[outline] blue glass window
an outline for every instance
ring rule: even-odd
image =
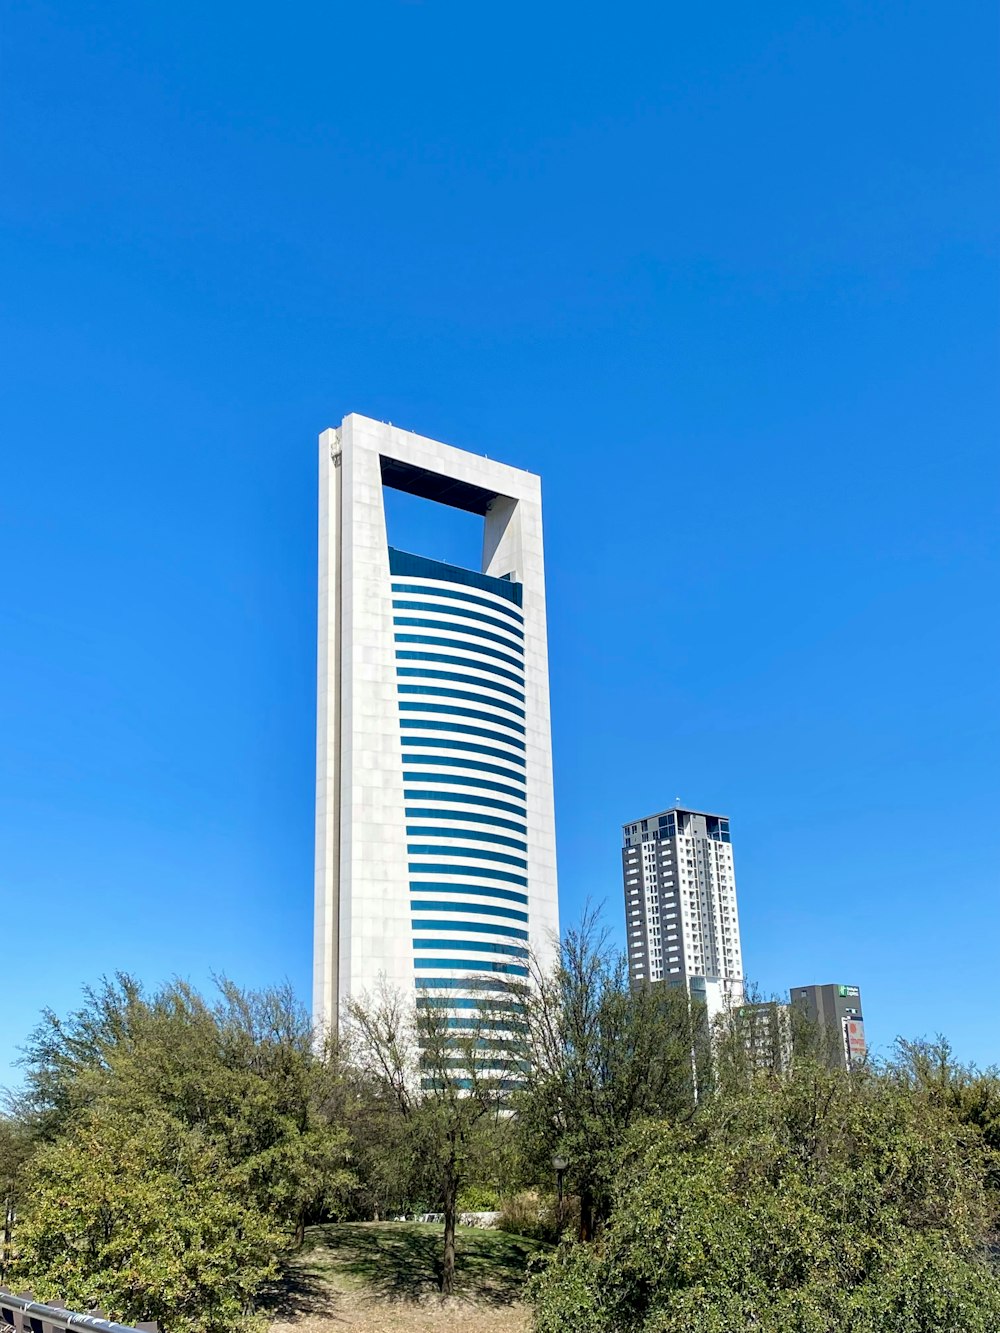
[[[425,578],[441,582],[482,589],[512,602],[518,606],[522,604],[522,585],[506,576],[493,576],[410,553],[389,546],[388,550],[390,574],[395,577]]]
[[[511,782],[525,783],[525,775],[490,763],[448,755],[422,754],[406,752],[403,756],[404,768],[415,769],[431,766],[445,766],[458,769],[468,769],[480,772],[493,774],[504,778]],[[451,779],[458,785],[463,780],[459,777]]]
[[[474,743],[457,741],[449,737],[404,736],[402,738],[402,745],[410,747],[444,747],[455,750],[479,753],[506,760],[512,764],[525,767],[526,762],[523,756],[510,754],[502,750]],[[416,756],[408,756],[412,759]]]
[[[479,971],[487,971],[527,977],[528,973],[526,968],[511,963],[472,959],[421,959],[414,959],[414,966],[418,969],[462,969],[474,972]]]
[[[527,950],[515,944],[476,940],[428,939],[419,938],[413,941],[413,947],[420,951],[459,949],[476,953],[489,953],[521,958],[527,958]]]
[[[491,885],[471,885],[467,883],[456,883],[429,881],[410,881],[410,893],[431,894],[441,893],[459,895],[467,899],[475,897],[484,897],[514,902],[526,906],[528,901],[526,894],[504,889]],[[457,903],[443,901],[433,904],[434,910],[463,911],[492,915],[498,913],[500,909],[493,910],[489,904],[473,903],[469,901]],[[411,898],[411,906],[414,910],[428,907],[426,903],[414,903]],[[513,913],[518,918],[522,917],[520,913]],[[504,911],[502,915],[512,914]]]
[[[393,609],[400,611],[413,611],[443,615],[452,615],[464,626],[469,621],[485,624],[505,631],[516,638],[523,639],[525,635],[520,627],[495,615],[488,615],[458,607],[452,612],[450,608],[425,602],[411,601],[393,597]],[[449,621],[450,626],[453,630],[458,627],[455,621]]]
[[[422,729],[428,732],[443,732],[473,735],[501,742],[524,752],[526,743],[521,739],[481,727],[468,726],[460,723],[449,723],[434,719],[405,717],[400,719],[401,729]]]
[[[523,736],[525,732],[524,726],[509,718],[476,711],[467,707],[401,700],[399,704],[400,711],[415,711],[427,714],[458,716],[488,722],[494,725],[507,727]]]
[[[475,830],[464,828],[440,828],[432,826],[419,826],[407,825],[406,832],[408,837],[430,836],[440,838],[471,839],[490,842],[500,846],[505,846],[523,852],[527,851],[525,841],[516,839],[487,830]],[[463,849],[448,849],[454,854]],[[445,851],[445,847],[436,850]],[[410,851],[416,850],[413,846]]]
[[[401,678],[420,678],[447,681],[468,685],[473,685],[500,693],[524,703],[524,692],[488,679],[453,672],[430,669],[397,666],[397,675]]]
[[[419,644],[438,648],[457,648],[475,652],[481,655],[487,655],[516,668],[524,669],[523,655],[521,659],[511,656],[496,649],[479,643],[473,644],[457,639],[435,637],[431,638],[425,635],[397,634],[393,636],[396,644],[405,643]],[[518,652],[518,646],[511,644],[510,648],[511,652]]]
[[[509,616],[519,624],[523,624],[523,614],[512,606],[502,605],[467,592],[441,585],[433,586],[401,583],[393,581],[392,586],[393,593],[407,593],[440,596],[459,600],[484,607]]]
[[[393,616],[393,624],[397,626],[429,629],[454,633],[457,630],[505,647],[509,650],[516,651],[519,646],[507,639],[477,626],[469,624],[458,624],[447,621],[439,621],[401,616]]]
[[[455,788],[468,786],[480,789],[486,788],[506,795],[526,801],[525,791],[488,780],[466,777],[456,774],[446,774],[426,772],[404,772],[404,782],[417,781],[423,783],[431,782],[452,784]],[[447,799],[464,800],[465,796],[453,793]]]
[[[515,856],[485,848],[457,847],[423,844],[408,844],[407,850],[410,855],[436,855],[462,857],[478,860],[489,860],[526,869],[528,864],[524,858]],[[453,868],[453,873],[462,873],[465,867],[457,866]]]
[[[406,684],[398,684],[397,688],[400,693],[437,697],[442,697],[466,700],[510,712],[522,719],[526,716],[524,710],[505,701],[463,691],[444,688]]]
[[[507,926],[500,923],[477,923],[465,921],[449,921],[426,919],[414,919],[413,930],[465,931],[483,934],[500,934],[520,940],[527,941],[529,936],[527,931],[517,927]]]
[[[405,800],[459,801],[466,806],[480,806],[504,811],[522,818],[526,817],[523,806],[517,806],[487,797],[469,794],[463,791],[460,795],[440,791],[404,789]],[[493,787],[493,783],[476,783],[470,785]],[[520,801],[525,802],[526,798],[523,792],[517,794]],[[433,813],[449,817],[444,811],[436,811]],[[462,786],[470,786],[469,781],[465,781]],[[462,812],[451,812],[457,816]]]
[[[523,671],[519,674],[495,665],[491,662],[482,662],[470,657],[460,657],[448,654],[396,650],[396,661],[417,661],[437,663],[480,670],[513,682],[523,687],[524,683]],[[471,645],[469,651],[474,651]]]
[[[407,866],[411,874],[420,873],[452,874],[470,878],[489,878],[502,880],[527,887],[527,877],[487,867],[471,867],[451,864],[431,863],[411,863]]]
[[[511,830],[526,835],[526,824],[486,815],[476,810],[448,810],[435,808],[407,807],[405,811],[406,818],[425,818],[458,820],[478,825],[487,825]]]

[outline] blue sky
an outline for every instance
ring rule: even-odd
[[[306,997],[310,979],[314,733],[316,433],[356,410],[542,473],[545,502],[561,900],[565,922],[596,898],[620,932],[619,825],[674,800],[731,814],[746,969],[766,992],[813,980],[860,983],[871,1039],[946,1031],[965,1059],[1000,1061],[995,975],[1000,929],[997,503],[998,206],[997,21],[993,4],[568,5],[393,3],[269,6],[13,0],[0,50],[3,399],[0,403],[0,884],[3,950],[0,1079],[43,1005],[65,1010],[102,973],[124,968],[154,983],[177,973],[202,985],[214,970],[256,986],[288,977]],[[462,557],[469,536],[462,521],[431,533],[419,506],[395,503],[394,537],[431,555]]]

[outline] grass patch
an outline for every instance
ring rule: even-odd
[[[287,1314],[317,1311],[336,1296],[354,1296],[385,1303],[421,1303],[438,1294],[444,1229],[439,1224],[399,1223],[342,1223],[310,1227],[304,1247],[290,1258],[278,1302]],[[455,1297],[480,1306],[506,1306],[520,1300],[530,1258],[549,1251],[545,1243],[496,1231],[459,1227],[456,1239]]]

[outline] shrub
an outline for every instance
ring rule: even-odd
[[[458,1194],[457,1208],[459,1212],[483,1212],[496,1210],[499,1203],[498,1193],[494,1190],[482,1185],[468,1185]]]
[[[533,1191],[526,1191],[501,1201],[498,1229],[509,1233],[546,1241],[556,1241],[558,1231],[556,1202],[553,1196],[545,1196]]]
[[[769,1083],[719,1103],[686,1128],[656,1122],[637,1132],[623,1157],[610,1221],[598,1247],[566,1247],[531,1285],[537,1333],[810,1333],[993,1333],[1000,1325],[1000,1279],[980,1255],[989,1212],[983,1186],[985,1161],[976,1135],[944,1109],[876,1075],[847,1076],[807,1067],[784,1083]]]

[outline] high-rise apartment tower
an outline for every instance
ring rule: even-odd
[[[382,982],[398,992],[446,1001],[451,1009],[475,1008],[477,986],[506,974],[525,975],[529,948],[544,962],[558,933],[540,481],[536,475],[352,414],[320,436],[319,599],[314,1007],[318,1022],[335,1026],[343,1000],[373,992]],[[483,517],[482,568],[467,569],[389,548],[382,488],[390,487]]]
[[[629,973],[634,984],[643,981],[682,985],[705,1000],[711,1012],[729,1003],[742,1003],[744,984],[729,818],[677,807],[624,825],[622,851]]]

